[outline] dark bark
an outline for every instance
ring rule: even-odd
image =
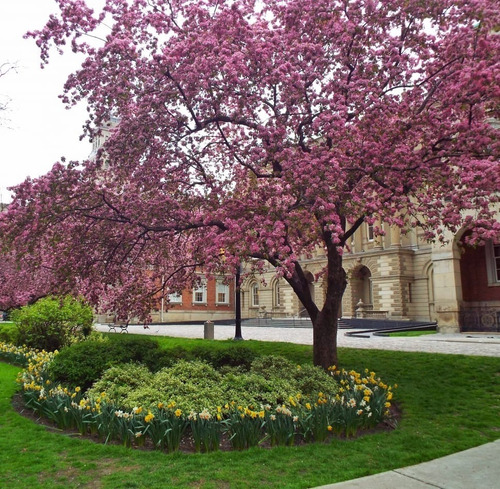
[[[328,259],[326,279],[326,295],[323,307],[317,318],[313,323],[313,356],[314,364],[322,367],[326,369],[333,365],[338,365],[337,344],[338,317],[344,292],[347,285],[346,273],[342,266],[342,254],[336,246],[331,244],[327,246],[327,259]]]
[[[318,309],[311,296],[308,284],[303,270],[297,262],[294,274],[287,280],[308,312],[313,325],[313,363],[325,369],[333,365],[338,365],[337,340],[338,316],[340,309],[343,294],[347,285],[346,274],[342,266],[342,255],[336,246],[331,245],[326,248],[328,261],[326,278],[326,292],[325,301],[321,310]]]
[[[338,365],[337,342],[337,313],[326,313],[325,308],[318,316],[317,320],[313,324],[313,361],[314,365],[319,366],[325,369],[333,365]]]

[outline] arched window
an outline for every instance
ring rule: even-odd
[[[277,308],[282,306],[282,294],[280,281],[279,279],[275,281],[273,285],[273,307]]]
[[[259,305],[259,288],[257,283],[253,283],[251,286],[251,303],[253,307],[258,307]]]
[[[367,231],[367,241],[371,242],[374,241],[374,224],[372,223],[366,223]]]

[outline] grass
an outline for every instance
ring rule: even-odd
[[[279,488],[302,489],[359,477],[425,461],[479,445],[499,438],[498,417],[500,406],[500,374],[498,358],[369,350],[340,349],[339,356],[344,367],[358,370],[373,369],[385,382],[399,384],[395,397],[403,410],[403,417],[397,429],[391,432],[381,432],[352,440],[334,440],[330,443],[287,448],[255,449],[239,452],[220,452],[205,454],[178,454],[170,455],[96,444],[41,427],[17,414],[9,402],[17,387],[14,380],[19,368],[0,363],[0,485],[13,489],[79,487],[106,488],[194,488],[213,489]],[[246,345],[261,352],[282,354],[298,362],[311,361],[311,346],[267,342],[245,341]],[[188,349],[204,341],[162,337],[158,339],[163,347],[181,346]],[[216,349],[220,342],[213,342]]]
[[[394,337],[419,337],[417,336],[436,334],[436,331],[424,330],[420,331],[410,331],[402,332],[388,333],[387,336]]]

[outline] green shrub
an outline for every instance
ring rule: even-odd
[[[181,347],[176,347],[174,348],[164,349],[154,348],[156,349],[151,349],[144,359],[144,363],[149,367],[151,371],[156,372],[163,368],[172,366],[180,360],[194,360],[195,358],[191,352]]]
[[[84,341],[85,342],[76,343],[61,350],[56,356],[50,366],[50,373],[56,383],[66,384],[72,387],[78,386],[85,390],[91,386],[93,382],[100,378],[105,370],[111,366],[114,360],[111,355],[110,342],[106,342]]]
[[[131,409],[136,406],[141,406],[149,408],[156,406],[158,402],[174,403],[185,412],[207,408],[214,408],[222,403],[223,397],[223,391],[221,387],[222,376],[213,367],[205,362],[181,360],[172,367],[165,368],[153,375],[146,367],[135,364],[120,365],[106,370],[103,375],[88,392],[90,397],[95,397],[104,391],[111,400],[121,407]]]
[[[89,392],[89,396],[98,396],[103,390],[119,406],[125,409],[141,406],[148,409],[154,407],[160,402],[167,404],[173,403],[184,412],[208,410],[212,411],[233,401],[244,407],[251,406],[256,409],[268,404],[272,406],[287,404],[298,395],[315,399],[320,391],[331,395],[337,393],[337,384],[331,376],[318,368],[310,366],[299,367],[280,357],[265,357],[254,362],[255,369],[247,372],[238,367],[224,367],[219,371],[207,362],[196,360],[192,361],[182,360],[153,374],[144,367],[136,364],[121,365],[111,368],[104,373],[101,379],[97,381]],[[262,375],[261,371],[265,371],[266,375]]]
[[[11,344],[15,345],[19,345],[19,336],[18,331],[14,324],[10,323],[4,323],[0,325],[0,341]]]
[[[110,400],[118,406],[128,407],[127,398],[130,393],[151,381],[152,374],[146,366],[134,363],[116,365],[106,370],[102,376],[93,386],[88,392],[89,397],[97,398],[102,392],[106,392],[106,398]],[[132,405],[131,408],[136,405]]]
[[[201,361],[190,361],[180,360],[176,364],[169,368],[165,368],[156,373],[153,378],[151,385],[159,393],[155,400],[167,403],[174,401],[184,412],[188,412],[192,410],[200,411],[206,408],[214,408],[222,402],[223,396],[223,392],[221,388],[222,376],[208,363]],[[131,399],[136,399],[132,394]]]
[[[104,371],[114,365],[131,363],[142,363],[152,370],[158,368],[161,363],[166,364],[169,358],[168,353],[160,350],[156,341],[150,338],[121,335],[112,335],[109,340],[104,342],[88,341],[73,344],[63,349],[56,357],[50,368],[55,381],[73,386],[78,386],[86,390],[103,375]]]
[[[215,349],[212,345],[204,346],[199,346],[193,349],[191,353],[197,358],[210,363],[214,368],[219,369],[224,366],[239,367],[249,370],[251,363],[256,357],[256,353],[246,346],[239,344],[223,344],[223,346],[219,346]]]
[[[50,351],[57,350],[87,336],[92,331],[93,315],[91,307],[82,301],[69,296],[63,297],[48,297],[41,299],[32,305],[26,306],[12,312],[11,317],[18,329],[18,342],[32,348]]]
[[[221,381],[221,375],[216,370],[216,369],[206,362],[200,361],[190,361],[180,360],[175,365],[168,369],[164,369],[156,375],[167,372],[171,376],[183,383],[188,383],[201,384],[205,382],[214,382],[216,383]]]
[[[133,362],[142,363],[148,366],[151,370],[155,370],[156,357],[159,357],[159,345],[154,339],[150,338],[133,335],[110,335],[109,355],[114,364]]]
[[[319,392],[328,393],[330,396],[338,392],[338,384],[334,377],[326,373],[322,368],[311,365],[304,365],[296,367],[295,376],[298,386],[298,388],[303,395],[310,396],[316,396]]]
[[[290,381],[294,381],[297,369],[297,365],[293,363],[284,357],[272,355],[267,355],[256,358],[251,365],[251,371],[261,375],[265,378],[269,379],[274,377],[278,377],[286,379]]]
[[[255,409],[267,404],[273,405],[285,403],[291,396],[295,396],[298,392],[296,383],[285,380],[278,377],[267,379],[259,374],[251,372],[247,372],[236,375],[227,374],[222,385],[225,395],[225,402],[231,401],[235,401],[244,407],[251,406]]]

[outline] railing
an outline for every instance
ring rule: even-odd
[[[373,304],[364,304],[361,300],[357,305],[355,314],[356,318],[379,319],[384,319],[388,317],[388,311],[381,310],[377,310],[373,309]]]
[[[462,306],[459,313],[459,324],[461,332],[500,332],[500,307],[476,306]]]

